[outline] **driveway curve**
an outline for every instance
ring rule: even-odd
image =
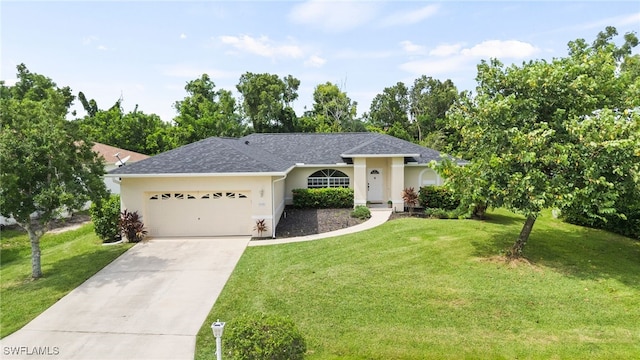
[[[2,359],[193,359],[196,335],[249,242],[249,237],[219,238],[158,239],[136,245],[56,303],[20,330],[1,341]]]

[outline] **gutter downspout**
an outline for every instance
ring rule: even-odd
[[[275,223],[276,225],[275,218],[275,206],[276,208],[275,201],[275,183],[281,181],[285,180],[287,178],[287,174],[284,174],[282,178],[274,180],[272,183],[272,238],[275,239],[276,237],[276,232]]]

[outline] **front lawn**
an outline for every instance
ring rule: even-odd
[[[35,281],[31,279],[31,257],[30,242],[25,232],[13,230],[3,230],[0,234],[0,338],[8,335],[19,329],[87,279],[112,261],[129,248],[130,244],[109,246],[102,246],[99,238],[95,235],[92,223],[79,229],[58,234],[45,234],[41,240],[41,254],[43,277]]]
[[[217,318],[227,322],[240,314],[260,311],[291,317],[307,340],[308,359],[550,359],[579,359],[640,358],[640,242],[602,231],[566,224],[545,214],[536,224],[525,252],[528,261],[505,263],[500,255],[510,246],[522,227],[523,218],[504,211],[496,211],[485,221],[460,220],[398,219],[366,232],[311,242],[248,248],[198,334],[196,359],[211,359],[216,350],[210,326]]]

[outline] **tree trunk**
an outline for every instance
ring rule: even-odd
[[[22,224],[20,224],[27,232],[29,236],[31,245],[32,274],[32,278],[35,279],[42,277],[41,262],[40,237],[41,238],[44,232],[36,230],[30,225],[32,224],[22,226]]]
[[[537,217],[529,215],[527,218],[521,231],[519,236],[513,246],[510,254],[510,258],[514,258],[513,259],[522,257],[523,249],[527,242]]]

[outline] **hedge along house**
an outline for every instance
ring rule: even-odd
[[[282,134],[252,134],[239,139],[211,137],[111,171],[107,176],[114,177],[120,181],[122,208],[140,213],[151,237],[195,237],[206,236],[259,235],[254,229],[256,221],[263,220],[269,225],[268,233],[275,237],[275,230],[287,204],[293,204],[292,190],[298,188],[345,187],[354,189],[354,206],[390,202],[396,211],[404,211],[404,202],[401,195],[404,188],[442,184],[442,179],[428,166],[428,162],[441,160],[439,152],[388,135],[373,133],[335,133],[325,134],[286,133]]]

